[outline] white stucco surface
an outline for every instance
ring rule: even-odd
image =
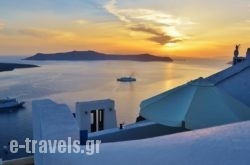
[[[43,140],[64,140],[68,143],[68,137],[71,137],[72,140],[79,140],[79,129],[76,122],[73,117],[69,109],[66,105],[62,104],[57,104],[50,100],[37,100],[32,102],[32,106],[33,126],[33,139],[38,141]],[[36,153],[34,154],[35,158],[35,164],[38,165],[43,165],[46,163],[44,163],[46,159],[43,154],[38,153],[38,147],[35,148]]]
[[[245,122],[204,129],[182,133],[140,140],[121,142],[100,144],[100,153],[89,156],[85,154],[70,154],[66,153],[62,154],[61,153],[49,154],[46,155],[48,161],[52,164],[68,165],[71,164],[90,164],[101,165],[106,164],[115,165],[136,164],[140,165],[167,164],[175,165],[176,164],[209,165],[222,164],[233,165],[237,164],[242,165],[247,165],[250,161],[249,152],[250,154],[250,121]]]

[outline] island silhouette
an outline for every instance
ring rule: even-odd
[[[169,57],[157,56],[149,54],[135,54],[131,55],[111,54],[107,54],[94,51],[90,50],[86,51],[76,51],[57,53],[46,54],[44,53],[37,53],[36,55],[29,57],[25,58],[25,60],[55,60],[74,61],[85,61],[104,60],[122,60],[141,61],[145,61],[143,62],[150,61],[164,61],[171,62],[174,60]]]
[[[7,71],[11,71],[15,69],[25,68],[29,68],[38,67],[40,66],[29,64],[25,64],[11,63],[0,63],[0,72]]]

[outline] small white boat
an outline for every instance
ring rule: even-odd
[[[134,78],[130,76],[129,77],[125,77],[117,78],[117,81],[124,82],[131,82],[136,81],[136,78]]]
[[[26,102],[19,102],[17,99],[13,98],[6,98],[4,99],[0,99],[0,110],[5,109],[20,108],[24,106],[22,105]]]

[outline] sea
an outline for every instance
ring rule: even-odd
[[[202,59],[180,60],[176,60],[173,62],[146,62],[124,61],[78,61],[30,61],[22,60],[22,57],[0,57],[0,62],[22,63],[35,64],[41,66],[35,68],[17,69],[13,71],[0,72],[0,98],[13,97],[21,101],[25,101],[25,106],[23,109],[3,111],[0,112],[0,156],[5,160],[23,157],[31,155],[26,153],[25,149],[19,149],[18,153],[14,154],[9,151],[8,147],[11,140],[17,140],[19,144],[25,144],[24,140],[28,138],[32,139],[32,108],[31,104],[33,100],[50,99],[57,103],[62,103],[67,105],[73,114],[75,111],[75,103],[78,101],[88,101],[104,99],[113,99],[115,102],[115,107],[117,115],[117,122],[127,124],[135,122],[140,110],[140,103],[144,100],[178,86],[200,77],[206,77],[226,68],[231,66],[224,60],[206,60]],[[124,76],[132,76],[136,78],[136,82],[118,82],[116,79]]]

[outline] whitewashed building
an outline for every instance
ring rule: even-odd
[[[81,130],[88,130],[88,132],[94,132],[117,127],[116,114],[115,105],[114,101],[110,99],[109,99],[104,100],[89,101],[81,102],[77,102],[76,105],[76,119]]]

